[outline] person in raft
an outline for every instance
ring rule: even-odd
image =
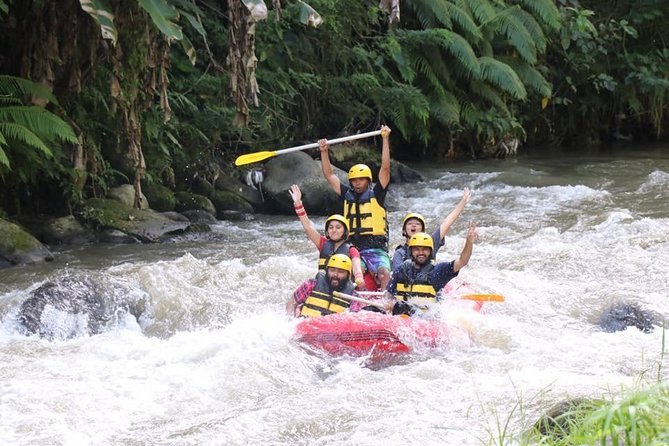
[[[476,223],[471,223],[468,230],[464,246],[459,257],[453,261],[433,263],[430,260],[434,246],[433,238],[428,234],[423,232],[416,233],[409,239],[408,244],[411,254],[411,259],[406,261],[395,271],[387,289],[387,294],[394,299],[389,302],[388,311],[396,301],[405,302],[411,301],[415,304],[438,302],[438,292],[452,279],[457,276],[460,270],[467,265],[472,253],[473,245],[477,238]]]
[[[393,255],[391,263],[392,271],[396,271],[399,266],[407,260],[411,258],[411,254],[407,242],[415,234],[419,232],[426,232],[426,220],[420,213],[408,213],[404,218],[402,225],[402,234],[406,239],[405,244],[398,246]],[[462,212],[470,200],[470,192],[468,188],[464,188],[463,195],[459,203],[447,216],[442,222],[438,228],[433,231],[431,235],[434,248],[431,255],[431,260],[434,261],[436,257],[436,253],[444,243],[444,237],[452,225]]]
[[[299,186],[294,184],[289,190],[289,193],[293,199],[295,211],[308,237],[319,251],[318,269],[323,271],[328,260],[333,254],[344,254],[351,258],[352,264],[352,271],[355,282],[358,289],[364,288],[364,283],[359,251],[354,246],[347,242],[348,234],[348,222],[342,215],[336,214],[329,216],[325,222],[325,236],[321,235],[314,227],[307,214],[301,200],[302,194]]]
[[[314,278],[306,281],[300,285],[286,304],[286,312],[291,315],[306,317],[315,317],[344,312],[348,310],[353,311],[359,310],[359,305],[352,305],[349,300],[336,297],[333,293],[337,291],[345,294],[354,295],[355,284],[350,279],[352,264],[351,259],[344,254],[334,254],[328,260],[325,271],[319,271]]]
[[[329,157],[329,146],[326,139],[319,140],[319,146],[321,154],[321,165],[324,176],[334,191],[343,201],[343,215],[348,222],[350,232],[349,241],[359,250],[363,265],[375,278],[381,289],[385,289],[390,280],[391,263],[388,253],[388,235],[387,212],[384,205],[387,190],[390,180],[390,158],[389,137],[391,130],[388,126],[381,126],[382,146],[381,165],[378,174],[378,183],[372,183],[372,171],[366,164],[357,164],[351,167],[348,173],[348,185],[341,182],[333,170]]]

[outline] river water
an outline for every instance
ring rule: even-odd
[[[331,358],[306,350],[290,338],[296,322],[284,315],[283,304],[297,284],[313,275],[317,255],[294,216],[263,216],[242,223],[220,222],[206,241],[185,239],[159,245],[103,246],[62,249],[51,264],[0,271],[0,445],[455,445],[514,444],[508,433],[522,433],[545,409],[567,398],[613,396],[638,384],[667,378],[669,365],[663,350],[663,329],[646,334],[635,328],[608,334],[596,326],[601,313],[617,302],[634,303],[666,319],[669,314],[669,149],[599,154],[595,156],[559,154],[436,166],[414,166],[428,178],[424,184],[391,185],[392,201],[402,206],[390,213],[392,244],[401,242],[399,227],[406,209],[425,214],[430,230],[456,205],[465,186],[471,187],[472,200],[449,233],[437,260],[451,260],[460,252],[469,221],[479,222],[479,240],[461,276],[477,290],[504,294],[505,303],[488,303],[481,315],[470,315],[450,322],[471,335],[458,337],[448,347],[420,352],[398,363],[372,364],[365,358]],[[147,301],[149,307],[140,319],[120,314],[111,330],[99,335],[68,338],[54,329],[54,341],[22,334],[15,320],[18,307],[39,284],[63,278],[91,277],[112,284],[109,292]],[[324,218],[314,217],[319,228]]]

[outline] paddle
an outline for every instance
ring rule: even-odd
[[[465,294],[457,297],[461,299],[480,301],[489,302],[504,302],[505,298],[499,294]]]
[[[238,157],[235,161],[235,165],[238,166],[258,162],[282,154],[313,148],[319,147],[319,143],[317,142],[274,151],[264,151],[245,154]],[[331,145],[353,140],[366,138],[382,134],[380,130],[379,130],[353,135],[328,140],[328,144]]]

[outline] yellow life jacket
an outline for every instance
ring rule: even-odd
[[[396,272],[398,276],[396,284],[396,296],[399,300],[406,301],[417,298],[420,303],[432,303],[437,301],[436,297],[437,293],[434,287],[430,282],[429,275],[434,267],[432,263],[425,265],[414,277],[410,277],[409,271],[415,270],[413,263],[409,262],[405,262]]]
[[[324,271],[326,267],[327,262],[332,255],[337,254],[343,254],[350,257],[349,251],[352,246],[348,243],[344,243],[335,250],[334,248],[335,244],[333,241],[328,239],[321,250],[318,262],[318,269]]]
[[[300,312],[300,316],[311,317],[324,316],[330,314],[344,312],[350,305],[349,300],[337,298],[333,295],[325,272],[319,272],[316,277],[316,284],[302,306]],[[347,294],[351,294],[354,290],[355,285],[348,280],[341,292]]]
[[[344,201],[344,217],[348,220],[350,232],[350,237],[353,244],[360,249],[364,249],[370,247],[377,247],[387,250],[387,242],[388,226],[386,209],[379,203],[371,187],[361,194],[357,196],[352,189],[348,189],[343,197]],[[377,236],[382,243],[378,246],[358,246],[357,240],[367,236]]]

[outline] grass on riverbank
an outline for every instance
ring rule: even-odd
[[[665,329],[663,329],[662,346],[656,378],[649,382],[647,376],[641,376],[640,383],[636,389],[628,390],[621,396],[611,395],[602,399],[588,399],[568,400],[544,415],[524,434],[515,435],[509,431],[510,419],[518,412],[524,412],[525,405],[521,397],[506,419],[501,419],[495,410],[496,431],[489,431],[489,440],[481,442],[489,446],[504,446],[514,444],[525,446],[535,445],[548,446],[573,446],[590,445],[613,446],[669,446],[669,387],[663,377],[662,365],[665,357]]]

